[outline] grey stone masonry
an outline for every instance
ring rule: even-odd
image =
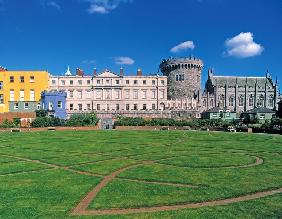
[[[196,98],[200,103],[201,97],[201,78],[203,65],[203,61],[199,59],[192,57],[187,58],[173,58],[165,59],[160,63],[160,68],[163,74],[168,77],[168,98],[172,100],[176,100],[188,98]]]

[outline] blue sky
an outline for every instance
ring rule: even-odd
[[[0,0],[0,64],[12,70],[25,69],[23,70],[44,69],[53,74],[63,74],[69,64],[73,72],[77,66],[84,69],[89,75],[96,66],[99,72],[106,68],[115,71],[119,71],[120,66],[124,66],[126,74],[135,74],[137,68],[142,68],[144,73],[152,73],[157,72],[160,61],[171,56],[188,56],[193,55],[204,60],[205,67],[202,75],[206,78],[208,68],[214,68],[215,74],[222,75],[235,75],[248,76],[253,75],[264,76],[267,69],[282,82],[282,1],[278,0]]]

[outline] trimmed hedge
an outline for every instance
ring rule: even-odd
[[[117,118],[117,120],[114,125],[117,126],[188,126],[192,128],[196,128],[209,127],[213,128],[227,127],[230,125],[236,125],[238,122],[236,120],[230,121],[226,121],[219,119],[211,119],[213,120],[205,119],[201,119],[185,120],[165,119],[154,119],[146,120],[142,118],[137,118],[123,117],[121,116]]]

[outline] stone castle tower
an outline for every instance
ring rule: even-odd
[[[170,58],[166,60],[165,59],[160,63],[160,68],[163,74],[168,77],[168,98],[172,100],[179,99],[196,98],[200,103],[201,97],[201,77],[203,65],[203,61],[199,59],[190,57],[188,58]]]

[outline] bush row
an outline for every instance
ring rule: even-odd
[[[68,119],[67,120],[63,119],[47,117],[42,117],[40,116],[35,119],[32,123],[31,126],[36,128],[39,127],[61,126],[74,126],[72,127],[79,126],[95,126],[98,124],[99,120],[96,115],[97,114],[90,113],[92,114],[75,114],[73,115]]]
[[[213,127],[219,128],[220,127],[226,127],[230,125],[235,125],[239,122],[235,120],[231,121],[224,121],[220,119],[215,119],[211,120],[207,119],[201,119],[185,120],[165,119],[154,119],[146,120],[142,118],[134,118],[124,117],[120,116],[122,117],[118,117],[116,123],[115,121],[115,126],[188,126],[192,128]]]

